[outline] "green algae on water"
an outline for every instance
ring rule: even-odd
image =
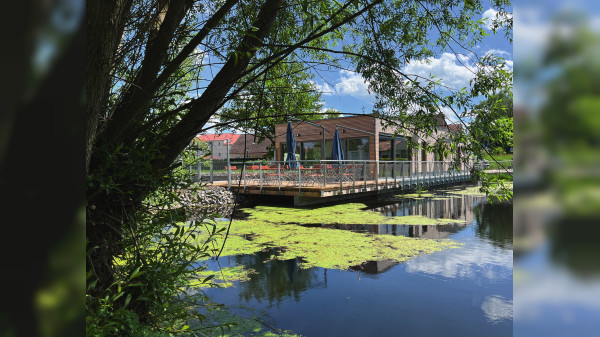
[[[261,317],[250,314],[251,317],[245,317],[236,314],[232,314],[229,310],[222,308],[216,308],[207,312],[205,315],[208,322],[215,326],[226,324],[230,325],[230,328],[219,329],[213,332],[206,332],[202,334],[203,336],[220,337],[240,337],[245,336],[268,337],[302,337],[302,336],[291,331],[283,329],[276,329],[276,331],[270,330],[276,328],[272,327],[268,328],[262,323],[264,319]]]
[[[445,219],[434,219],[421,216],[404,216],[388,217],[377,212],[365,210],[366,205],[361,203],[349,203],[331,206],[315,208],[305,208],[262,206],[258,206],[253,209],[244,209],[245,212],[249,213],[248,220],[262,221],[281,224],[346,224],[350,225],[359,224],[386,225],[390,224],[407,225],[434,225],[454,223],[465,223],[465,220]]]
[[[211,286],[217,286],[227,288],[233,286],[233,282],[238,281],[248,281],[251,275],[257,272],[253,269],[242,266],[235,266],[233,267],[220,268],[222,269],[214,271],[205,270],[200,272],[197,279],[193,281],[189,284],[189,287],[194,288],[198,287],[203,288]],[[201,282],[210,276],[214,277],[208,282]]]
[[[254,248],[259,250],[277,247],[281,247],[279,253],[272,255],[270,259],[283,260],[301,258],[300,268],[320,267],[324,268],[345,270],[368,261],[392,260],[398,262],[402,262],[418,255],[440,251],[444,249],[460,247],[459,243],[449,240],[435,240],[386,235],[373,235],[341,230],[325,228],[311,228],[289,224],[276,224],[264,221],[249,220],[233,221],[230,234],[221,256],[237,255],[241,252],[247,253]],[[248,234],[252,235],[252,241],[246,240],[230,240],[234,237],[241,237]],[[221,246],[222,237],[216,240]],[[221,223],[222,227],[228,223]]]
[[[396,197],[403,198],[421,199],[425,198],[429,198],[434,196],[436,194],[430,193],[422,193],[420,194],[414,193],[412,194],[402,194],[396,195]]]

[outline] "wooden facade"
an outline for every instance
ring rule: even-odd
[[[364,138],[368,138],[369,142],[369,151],[368,160],[375,161],[380,161],[380,139],[385,137],[390,140],[395,130],[385,126],[381,120],[370,115],[362,115],[360,116],[355,116],[309,121],[312,123],[320,125],[325,129],[325,141],[332,141],[335,131],[336,125],[343,125],[338,127],[341,139]],[[310,142],[321,143],[323,139],[322,132],[323,128],[304,122],[293,122],[292,126],[295,138],[297,144],[304,142]],[[279,124],[275,126],[276,160],[280,161],[284,161],[283,146],[286,142],[286,138],[287,124]],[[408,160],[415,161],[431,161],[436,160],[434,153],[426,153],[409,148]],[[424,142],[431,145],[435,142],[435,138],[445,138],[443,134],[439,134],[434,137],[422,137],[406,132],[398,132],[404,137],[416,140],[420,143]],[[442,118],[439,123],[444,123],[438,128],[438,132],[445,133],[449,131],[444,130],[445,124]],[[393,155],[395,158],[395,151]]]

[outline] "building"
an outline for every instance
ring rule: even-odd
[[[407,131],[399,133],[403,136],[394,136],[395,129],[385,126],[382,120],[371,115],[355,116],[318,120],[307,122],[292,122],[296,144],[296,154],[299,160],[320,160],[322,156],[323,133],[325,133],[325,159],[331,159],[333,141],[333,137],[336,127],[339,131],[345,160],[396,161],[424,161],[447,160],[451,158],[442,158],[433,153],[422,150],[418,151],[410,147],[409,138],[419,143],[431,145],[440,139],[448,140],[449,133],[461,130],[461,124],[447,124],[442,116],[437,118],[438,123],[437,132],[434,136],[426,137],[419,137],[415,134]],[[287,124],[277,124],[275,128],[275,144],[277,160],[284,161],[287,155],[286,140]]]
[[[229,142],[230,148],[239,139],[240,135],[231,133],[224,133],[220,134],[215,134],[201,135],[195,138],[201,141],[207,142],[209,146],[209,150],[212,149],[212,154],[211,159],[227,159],[227,142]]]
[[[267,153],[267,149],[272,143],[272,141],[268,139],[263,140],[262,142],[258,142],[258,138],[255,139],[254,135],[248,134],[239,135],[237,140],[230,148],[230,159],[243,158],[265,158]],[[246,154],[244,157],[244,151]]]

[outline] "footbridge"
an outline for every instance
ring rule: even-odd
[[[293,197],[295,206],[308,205],[361,197],[376,196],[383,193],[410,191],[419,188],[427,188],[464,182],[471,178],[472,163],[464,163],[458,166],[446,161],[354,161],[320,161],[297,161],[295,166],[285,162],[232,162],[223,168],[211,170],[212,185],[225,187],[236,193],[244,195],[269,195]]]

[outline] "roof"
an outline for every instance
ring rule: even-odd
[[[230,140],[230,144],[234,144],[240,136],[239,134],[229,133],[224,133],[220,134],[213,134],[201,135],[197,137],[199,139],[203,141],[223,141],[228,139]]]
[[[272,143],[270,139],[266,139],[261,142],[257,144],[253,144],[254,140],[254,135],[249,134],[245,135],[240,135],[240,141],[234,143],[230,149],[230,153],[235,154],[243,154],[245,146],[249,153],[253,154],[266,153],[267,151],[267,147]],[[244,144],[244,139],[246,139],[246,144]]]
[[[450,132],[458,132],[462,130],[462,124],[458,123],[453,123],[455,124],[448,124],[447,127]]]

